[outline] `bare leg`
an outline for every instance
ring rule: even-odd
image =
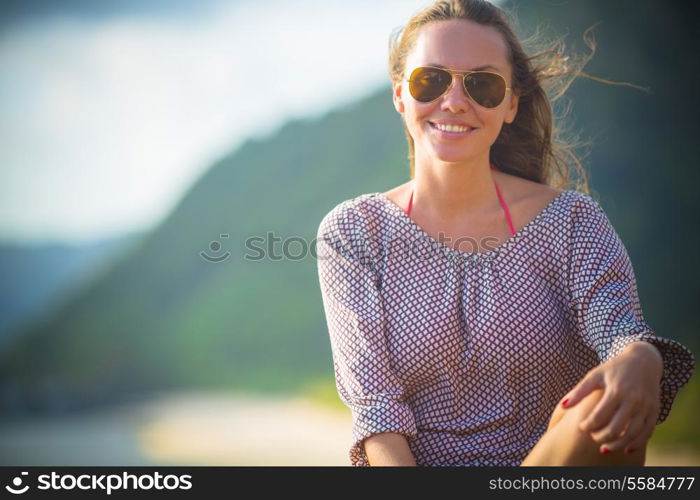
[[[521,466],[581,466],[614,465],[643,466],[645,462],[646,452],[646,443],[639,449],[630,454],[626,454],[624,449],[605,454],[600,453],[600,444],[594,441],[588,433],[580,431],[578,426],[595,407],[604,392],[601,388],[592,392],[572,408],[564,409],[559,405],[553,412],[548,429],[521,464]]]

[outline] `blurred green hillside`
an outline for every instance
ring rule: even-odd
[[[356,105],[334,111],[316,120],[291,122],[268,139],[250,142],[215,164],[190,190],[166,221],[112,268],[79,293],[65,299],[64,305],[23,334],[20,341],[7,350],[1,364],[3,383],[18,405],[59,407],[74,399],[82,401],[110,400],[120,394],[165,388],[222,386],[274,391],[292,391],[308,378],[328,372],[331,353],[321,303],[315,259],[307,250],[299,261],[294,258],[304,251],[300,242],[287,241],[290,258],[282,258],[285,240],[300,237],[306,246],[313,243],[322,216],[343,199],[357,194],[367,186],[388,186],[402,181],[403,148],[401,123],[396,120],[388,93],[381,92]],[[218,264],[203,259],[200,252],[216,257],[228,251],[232,256]],[[268,244],[273,245],[272,254],[263,259],[254,260]],[[218,252],[209,247],[212,241],[223,245]],[[268,233],[281,240],[274,242]]]
[[[0,359],[0,383],[3,413],[54,412],[161,389],[221,387],[273,392],[309,391],[331,401],[334,388],[331,353],[320,294],[315,259],[308,252],[299,260],[287,258],[252,260],[251,237],[261,237],[260,249],[272,243],[268,232],[281,239],[273,244],[276,257],[282,256],[284,239],[297,238],[311,244],[322,217],[340,202],[363,193],[384,191],[409,179],[404,133],[387,87],[365,99],[312,120],[292,121],[268,138],[250,141],[213,165],[191,188],[168,218],[112,267],[25,331]],[[652,88],[649,95],[628,87],[616,87],[581,79],[569,91],[576,128],[594,143],[586,163],[594,190],[631,254],[647,322],[663,336],[678,339],[697,352],[698,298],[698,267],[693,264],[696,254],[697,119],[696,4],[620,0],[613,2],[534,1],[517,3],[523,34],[531,34],[537,22],[549,24],[551,34],[565,33],[577,50],[586,50],[580,40],[584,30],[597,22],[598,53],[586,69],[593,75]],[[700,442],[691,420],[698,409],[698,383],[696,377],[682,392],[668,426],[660,426],[668,440]],[[203,259],[201,251],[213,256],[231,252],[230,258],[216,264]],[[296,256],[304,250],[300,242],[288,240],[288,252]]]

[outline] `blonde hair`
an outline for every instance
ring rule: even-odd
[[[507,57],[512,69],[512,91],[519,96],[518,112],[512,124],[504,123],[500,133],[490,151],[490,160],[502,171],[536,182],[563,189],[572,188],[590,195],[586,171],[575,150],[591,144],[579,141],[577,137],[560,125],[570,110],[570,105],[566,106],[562,115],[555,118],[551,103],[561,98],[578,75],[602,82],[641,88],[631,84],[610,81],[584,73],[582,69],[595,53],[595,42],[590,34],[596,24],[584,32],[583,39],[592,52],[586,56],[573,57],[565,55],[565,44],[561,38],[542,43],[540,32],[520,43],[512,27],[518,25],[515,15],[484,0],[440,0],[414,15],[405,27],[395,29],[390,36],[388,68],[392,84],[404,79],[406,58],[414,46],[422,27],[433,22],[461,19],[492,27],[502,35],[507,47]],[[408,142],[411,180],[415,175],[415,143],[404,123],[405,133]],[[523,47],[533,46],[532,55],[528,55]],[[574,182],[571,178],[572,169],[578,174]],[[545,49],[535,50],[544,44]]]

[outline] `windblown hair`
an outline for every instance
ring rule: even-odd
[[[504,172],[539,183],[563,189],[575,189],[590,195],[586,171],[576,151],[591,144],[582,142],[561,125],[571,108],[566,106],[562,116],[555,118],[551,103],[561,98],[578,75],[606,83],[636,86],[607,80],[584,73],[582,69],[594,55],[596,45],[591,33],[595,25],[588,28],[583,35],[584,41],[592,52],[586,56],[572,57],[565,55],[565,44],[561,38],[543,43],[539,30],[530,38],[520,41],[512,28],[518,24],[514,14],[485,0],[440,0],[414,15],[405,27],[396,28],[390,36],[388,70],[393,84],[404,78],[406,60],[420,33],[421,28],[430,23],[456,19],[463,19],[494,28],[502,35],[507,47],[507,59],[512,67],[512,91],[519,96],[518,112],[512,124],[504,123],[500,133],[490,151],[490,160]],[[415,150],[414,141],[404,123],[409,150],[410,172],[411,180],[415,175]],[[575,181],[571,179],[572,168],[577,174]],[[530,56],[522,47],[532,47]]]

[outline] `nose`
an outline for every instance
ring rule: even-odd
[[[463,75],[453,75],[453,80],[450,89],[442,97],[442,109],[446,111],[450,111],[454,113],[467,111],[472,105],[472,103],[463,86]]]

